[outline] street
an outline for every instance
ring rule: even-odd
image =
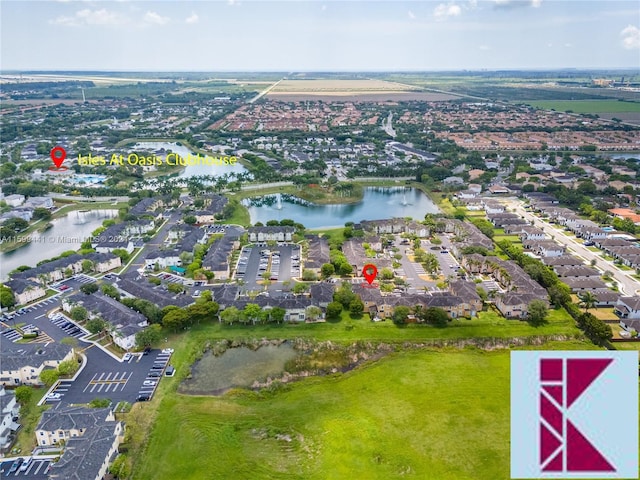
[[[511,201],[507,204],[516,211],[515,212],[537,227],[544,231],[548,236],[560,244],[564,246],[576,256],[583,259],[588,264],[595,259],[595,266],[604,272],[609,271],[619,286],[619,291],[623,294],[629,296],[638,295],[640,292],[640,282],[632,278],[628,273],[621,270],[611,261],[607,261],[601,257],[599,252],[594,252],[590,250],[574,238],[565,235],[564,231],[554,228],[553,225],[539,218],[532,213],[524,209],[523,205],[518,201]]]

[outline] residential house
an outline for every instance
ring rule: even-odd
[[[64,407],[45,411],[36,429],[36,439],[39,446],[52,446],[63,445],[63,452],[58,461],[54,463],[48,477],[53,480],[102,480],[108,472],[108,467],[118,454],[118,448],[124,437],[124,426],[122,422],[116,420],[111,410],[107,408]]]
[[[549,240],[525,240],[522,242],[524,250],[529,250],[533,252],[533,253],[542,257],[554,257],[563,255],[567,248],[553,241]]]
[[[181,252],[175,249],[166,249],[164,250],[156,250],[149,252],[145,258],[145,268],[150,269],[164,269],[173,266],[181,266],[182,264],[180,257]]]
[[[20,194],[13,194],[4,197],[4,200],[8,206],[13,207],[18,207],[22,205],[25,201],[25,196]]]
[[[581,278],[600,278],[600,272],[593,268],[583,265],[578,265],[576,266],[555,266],[554,270],[558,277],[562,278],[566,277]]]
[[[99,292],[91,294],[77,293],[63,300],[62,307],[65,312],[70,312],[73,307],[78,306],[82,306],[87,310],[90,319],[101,318],[107,322],[110,326],[109,331],[114,343],[125,350],[129,350],[135,347],[135,334],[148,325],[148,321],[144,315],[129,308],[118,301],[110,297]]]
[[[607,290],[607,285],[603,281],[596,277],[591,277],[587,278],[583,277],[564,277],[562,279],[563,283],[567,284],[570,288],[573,293],[580,293],[589,291],[591,292],[595,290]]]
[[[477,292],[475,283],[461,280],[451,282],[449,288],[452,293],[463,300],[462,306],[463,310],[462,315],[466,317],[476,317],[478,312],[482,311],[483,306],[483,302],[480,296]]]
[[[17,423],[20,407],[16,400],[14,392],[5,390],[4,385],[0,385],[0,450],[4,451],[8,449],[14,441],[17,431],[20,427],[20,423]]]
[[[304,264],[304,269],[310,269],[319,274],[322,265],[330,262],[330,256],[329,254],[330,250],[328,240],[324,237],[320,237],[317,235],[306,235],[305,237],[308,243],[308,249],[307,258]]]
[[[495,305],[504,317],[509,319],[513,318],[522,319],[526,319],[528,316],[528,307],[531,302],[540,298],[533,294],[525,293],[516,293],[508,292],[498,296],[495,300]]]
[[[73,351],[70,346],[59,343],[37,344],[20,344],[4,342],[0,351],[0,384],[8,386],[31,385],[42,385],[38,375],[46,368],[56,368],[60,363],[73,357]]]
[[[223,280],[230,278],[230,261],[232,252],[240,247],[239,237],[238,234],[227,231],[223,237],[215,240],[204,257],[202,263],[202,267],[213,272],[216,279]]]
[[[52,197],[39,196],[41,197],[29,197],[26,201],[24,205],[31,208],[41,208],[54,209],[54,203]]]
[[[122,262],[120,257],[112,253],[96,253],[98,252],[85,255],[85,258],[93,262],[93,271],[97,273],[102,273],[107,272],[122,266]]]
[[[262,227],[250,227],[248,230],[250,242],[265,242],[270,241],[287,242],[291,242],[296,229],[288,226],[264,226]]]
[[[161,308],[172,305],[184,307],[194,302],[192,296],[181,294],[173,294],[167,291],[163,285],[155,286],[147,282],[145,277],[139,276],[135,271],[130,274],[121,275],[117,285],[120,291],[131,297],[147,300]]]
[[[27,279],[44,285],[62,280],[68,277],[82,272],[82,261],[86,258],[78,254],[75,254],[44,263],[36,267],[20,272],[11,274],[12,279]]]
[[[46,292],[42,285],[32,280],[17,278],[4,283],[4,285],[10,288],[13,292],[16,304],[24,305],[46,296]]]
[[[614,307],[614,312],[619,318],[621,327],[628,331],[633,329],[637,332],[640,332],[640,296],[626,296],[624,297],[620,297]]]

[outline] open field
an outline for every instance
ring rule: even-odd
[[[136,463],[134,479],[155,479],[247,478],[260,479],[384,479],[403,478],[451,480],[509,479],[509,350],[489,352],[472,349],[424,349],[396,353],[342,375],[310,378],[273,392],[259,394],[235,390],[221,397],[196,397],[173,394],[163,395],[145,453]],[[594,349],[592,345],[580,342],[545,344],[544,349]]]
[[[594,114],[607,113],[633,113],[640,114],[640,102],[624,102],[613,100],[536,100],[534,101],[526,101],[522,102],[538,108],[547,109],[552,109],[558,111],[571,111],[575,113],[590,113]]]
[[[349,94],[355,92],[377,92],[400,91],[409,91],[419,89],[408,85],[380,80],[374,80],[363,79],[359,80],[282,80],[271,92],[297,93],[318,92],[333,92]]]
[[[458,97],[444,93],[424,92],[419,87],[381,80],[362,79],[358,80],[340,79],[341,80],[329,79],[325,80],[283,80],[266,95],[270,100],[301,101],[311,98],[315,100],[338,101],[407,101],[411,100],[434,101],[447,101]]]

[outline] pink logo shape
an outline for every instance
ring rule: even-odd
[[[570,358],[571,359],[548,358],[540,360],[540,389],[539,393],[540,407],[540,465],[543,472],[616,472],[615,468],[602,454],[576,427],[568,418],[570,409],[581,396],[613,361],[613,359],[596,358],[592,359]]]

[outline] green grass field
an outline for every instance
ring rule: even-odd
[[[552,109],[558,111],[572,111],[576,113],[590,113],[594,114],[601,113],[640,113],[640,103],[634,102],[623,102],[615,100],[536,100],[534,101],[527,101],[521,102],[535,107],[545,109]]]
[[[139,480],[180,478],[186,480],[242,478],[263,479],[390,479],[397,478],[471,480],[509,478],[509,350],[488,352],[475,349],[429,349],[396,353],[342,375],[310,378],[271,393],[231,392],[221,397],[189,397],[173,393],[164,395],[144,454],[136,463],[134,478]],[[591,349],[592,345],[575,341],[544,345],[546,349]]]

